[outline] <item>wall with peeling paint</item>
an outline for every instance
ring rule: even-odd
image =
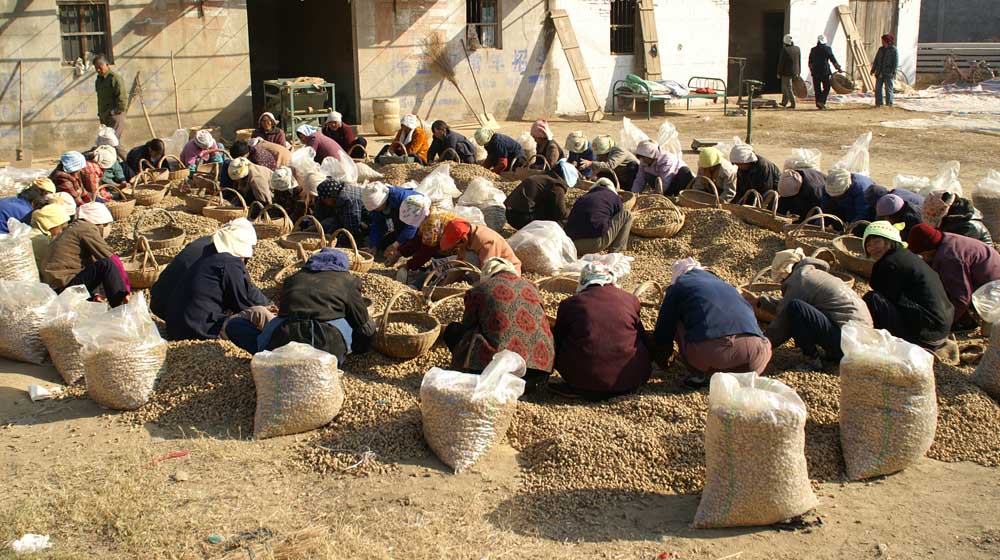
[[[121,74],[128,89],[137,72],[141,74],[145,101],[158,136],[168,136],[176,127],[169,55],[174,52],[182,123],[186,128],[211,123],[222,126],[227,137],[251,120],[250,80],[245,0],[205,0],[203,17],[196,2],[187,0],[158,0],[146,2],[110,1],[110,16],[115,62],[113,69]],[[55,0],[0,0],[0,160],[11,159],[18,140],[18,90],[16,63],[24,60],[25,145],[38,157],[53,156],[69,149],[85,149],[91,147],[98,127],[93,69],[78,77],[72,68],[63,65],[59,22]],[[123,142],[130,147],[150,139],[137,98],[129,111]]]

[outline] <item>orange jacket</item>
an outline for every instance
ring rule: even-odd
[[[410,143],[406,145],[407,151],[409,155],[416,155],[426,161],[430,145],[429,138],[426,131],[423,127],[419,127],[414,130]],[[396,134],[393,141],[396,142],[400,141],[402,129],[399,129]]]

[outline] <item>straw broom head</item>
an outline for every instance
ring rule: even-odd
[[[454,67],[448,55],[447,46],[440,33],[435,33],[424,46],[424,57],[429,66],[442,77],[458,87],[456,75]]]

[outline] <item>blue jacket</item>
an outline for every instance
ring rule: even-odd
[[[399,209],[404,200],[418,192],[414,190],[390,186],[389,191],[388,203],[384,211],[370,211],[369,246],[375,249],[383,249],[382,242],[391,225],[393,231],[397,232],[396,242],[401,245],[412,239],[416,233],[418,229],[402,222],[399,217]]]
[[[809,59],[809,67],[811,75],[815,77],[827,77],[831,75],[830,63],[832,62],[835,66],[839,66],[831,47],[824,44],[818,44],[810,50]]]
[[[763,336],[752,308],[734,287],[708,271],[696,269],[681,276],[666,292],[655,327],[654,338],[658,345],[670,345],[675,338],[678,323],[683,324],[685,331],[685,341],[690,343],[716,339],[728,336],[744,334]]]
[[[611,219],[618,213],[623,210],[623,202],[621,197],[615,192],[602,186],[596,187],[578,199],[571,209],[565,228],[566,235],[574,240],[581,239],[599,238],[605,234],[610,227]]]
[[[32,211],[32,204],[17,196],[0,199],[0,234],[5,234],[9,233],[7,221],[12,217],[21,222],[29,224]]]
[[[258,304],[253,297],[253,282],[246,271],[243,259],[228,253],[218,253],[212,245],[205,249],[204,256],[196,261],[172,290],[165,320],[167,337],[171,340],[202,340],[218,338],[223,324],[229,315],[239,313]]]
[[[526,157],[522,147],[516,140],[509,136],[499,133],[495,133],[491,140],[486,144],[485,148],[487,152],[486,166],[491,167],[496,164],[499,159],[506,158],[510,161],[518,157]]]
[[[567,161],[570,165],[578,163],[581,160],[595,161],[596,158],[589,141],[587,147],[583,152],[570,152]],[[588,168],[580,170],[582,176],[590,178],[593,172],[593,168]]]
[[[836,215],[847,224],[860,220],[866,220],[871,221],[874,217],[874,210],[866,200],[865,191],[875,183],[872,179],[862,174],[851,173],[851,186],[843,196],[834,198],[824,191],[821,206],[824,213]]]

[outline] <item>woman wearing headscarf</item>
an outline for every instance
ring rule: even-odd
[[[857,173],[853,173],[841,168],[831,169],[827,176],[825,188],[821,203],[821,208],[824,213],[835,215],[848,225],[861,220],[870,220],[873,216],[874,210],[868,203],[864,193],[875,184],[868,176]]]
[[[641,304],[635,296],[616,286],[614,274],[604,263],[588,262],[582,270],[576,294],[562,301],[559,306],[553,333],[556,353],[555,366],[565,383],[548,385],[550,389],[558,394],[596,401],[610,398],[636,390],[650,378],[652,371],[649,341],[640,316]]]
[[[161,139],[155,138],[128,151],[125,160],[125,172],[127,179],[131,179],[140,173],[140,163],[144,160],[148,161],[155,168],[159,168],[162,160],[165,154],[165,146]]]
[[[277,126],[278,122],[275,116],[269,112],[265,112],[259,117],[257,126],[252,133],[252,137],[256,138],[258,137],[272,143],[287,147],[288,143],[284,131]]]
[[[634,216],[629,211],[624,209],[623,201],[611,181],[606,178],[600,178],[573,206],[566,221],[565,230],[568,237],[572,239],[579,256],[600,253],[606,250],[610,252],[622,252],[626,249]]]
[[[441,161],[452,161],[458,163],[476,164],[476,150],[474,145],[464,136],[452,130],[444,120],[438,120],[433,123],[431,128],[433,137],[427,156],[427,163],[434,163],[439,157]]]
[[[366,302],[362,294],[361,279],[350,272],[350,262],[347,254],[338,249],[324,248],[307,260],[302,269],[285,280],[281,289],[280,306],[276,318],[268,323],[258,338],[260,349],[274,350],[292,342],[308,344],[337,357],[341,365],[350,353],[367,351],[376,326],[369,316]]]
[[[60,161],[52,172],[49,177],[59,192],[65,192],[71,195],[78,206],[91,202],[97,201],[99,197],[99,184],[94,182],[90,174],[86,173],[87,162],[84,156],[79,152],[72,151],[65,153],[60,157]]]
[[[950,301],[954,308],[954,324],[962,328],[973,328],[978,324],[969,312],[972,301],[972,293],[986,283],[1000,279],[1000,255],[993,247],[975,239],[938,230],[928,224],[920,223],[912,229],[908,241],[910,251],[921,256],[939,276]]]
[[[430,142],[425,131],[416,115],[411,113],[401,117],[400,128],[395,135],[392,142],[383,147],[376,157],[376,162],[380,161],[381,156],[392,154],[400,156],[406,155],[414,157],[418,162],[426,165],[428,161],[428,153],[430,146]]]
[[[875,221],[866,228],[863,238],[866,254],[875,261],[870,280],[871,290],[863,298],[871,313],[875,328],[888,330],[892,335],[936,352],[945,349],[954,317],[954,308],[937,273],[918,256],[906,249],[907,245],[901,239],[899,232],[901,228],[885,221]]]
[[[113,219],[105,204],[91,202],[78,207],[78,218],[59,233],[50,243],[47,257],[40,271],[42,280],[58,293],[73,285],[85,285],[93,298],[104,297],[113,308],[127,302],[130,292],[128,279],[121,262],[108,245],[106,239],[110,232]],[[96,296],[97,287],[103,288],[103,296]]]
[[[318,187],[318,193],[313,216],[321,223],[325,232],[330,233],[337,229],[343,228],[350,232],[357,242],[362,242],[367,238],[370,220],[369,215],[364,206],[361,187],[337,181],[331,178],[327,178]],[[337,240],[339,246],[346,246],[350,243],[342,233]]]
[[[778,251],[772,261],[771,272],[772,280],[782,286],[781,297],[765,295],[758,297],[749,294],[744,297],[754,306],[766,310],[775,316],[766,329],[765,334],[774,349],[792,339],[808,360],[804,367],[819,371],[823,366],[821,359],[836,363],[842,356],[840,343],[842,326],[851,321],[857,321],[872,327],[872,318],[866,304],[856,292],[839,278],[829,273],[830,265],[824,260],[806,257],[802,249]]]
[[[533,175],[523,180],[506,198],[505,203],[507,221],[514,229],[520,229],[534,220],[548,220],[563,223],[569,215],[569,209],[565,201],[566,193],[570,187],[558,167],[545,173]]]
[[[750,144],[737,144],[730,150],[730,161],[738,167],[737,178],[737,189],[734,199],[739,201],[748,190],[756,190],[762,195],[777,188],[780,179],[781,171],[776,165],[765,158],[757,154]]]
[[[928,194],[924,201],[923,210],[923,221],[943,232],[951,233],[977,239],[987,244],[993,245],[991,234],[983,222],[981,212],[973,206],[971,200],[959,196],[949,191],[935,191]]]
[[[593,170],[590,166],[583,167],[582,161],[592,161],[596,158],[590,142],[586,136],[582,131],[574,131],[569,134],[566,141],[566,148],[569,153],[567,160],[568,163],[577,167],[582,175],[588,179],[592,176]]]
[[[240,192],[247,204],[257,201],[265,206],[270,205],[273,200],[270,184],[272,176],[272,171],[264,166],[252,163],[247,157],[238,157],[230,161],[227,171],[229,178],[234,182],[234,190]]]
[[[93,169],[92,174],[98,177],[98,183],[102,185],[118,185],[126,180],[124,170],[118,160],[118,154],[114,147],[106,145],[96,147],[91,153],[88,162],[88,170]]]
[[[400,245],[398,249],[400,256],[409,257],[406,266],[409,281],[414,284],[423,279],[423,275],[417,273],[425,264],[440,253],[439,246],[445,228],[452,220],[459,219],[458,215],[432,206],[431,201],[427,196],[417,193],[406,198],[401,204],[399,212],[400,220],[405,224],[418,229],[416,233],[409,241]]]
[[[541,169],[546,167],[546,163],[548,169],[554,169],[559,161],[566,157],[562,147],[553,139],[553,134],[546,120],[540,119],[534,122],[530,130],[530,133],[536,144],[536,152],[544,161],[544,163],[536,159],[531,162],[531,167]]]
[[[298,184],[291,169],[287,167],[279,167],[271,174],[270,183],[270,189],[273,198],[272,203],[282,207],[293,222],[297,220],[306,213],[306,207],[304,199],[305,192]]]
[[[736,195],[738,170],[736,166],[724,158],[719,150],[713,147],[705,147],[699,151],[699,165],[697,177],[710,180],[715,187],[721,202],[731,202]],[[708,192],[709,188],[698,186],[697,182],[692,184],[691,188]]]
[[[894,102],[893,80],[897,70],[899,61],[898,52],[895,46],[895,37],[891,34],[884,34],[881,38],[882,44],[879,48],[872,62],[871,74],[876,77],[875,100],[875,106],[880,108],[884,104],[891,107]],[[885,96],[883,100],[883,88]]]
[[[110,193],[105,187],[104,176],[107,170],[114,166],[117,156],[113,149],[107,146],[96,149],[87,160],[81,173],[85,178],[84,182],[98,186],[96,201],[104,202],[113,198]]]
[[[399,247],[410,241],[417,234],[417,228],[406,223],[400,218],[400,209],[404,201],[410,197],[419,194],[415,190],[387,185],[380,182],[375,182],[365,185],[362,189],[362,200],[365,208],[369,214],[371,224],[369,231],[368,246],[382,253],[389,267],[399,258]]]
[[[179,158],[183,164],[193,171],[199,164],[206,163],[217,163],[222,164],[224,160],[222,146],[218,144],[209,130],[203,129],[198,131],[193,139],[189,140],[182,150]]]
[[[230,154],[233,159],[241,158],[245,158],[255,165],[259,165],[273,171],[277,166],[277,158],[271,152],[259,147],[261,139],[257,138],[249,141],[239,140],[233,143],[230,149]],[[251,144],[254,140],[256,142],[252,147]]]
[[[779,202],[778,207],[778,213],[784,215],[798,215],[798,222],[802,222],[811,210],[821,206],[826,181],[826,177],[821,171],[814,169],[787,169],[781,173],[778,185]],[[810,222],[814,225],[818,225],[817,222]]]
[[[507,350],[517,353],[525,359],[527,371],[524,377],[527,385],[526,394],[547,381],[554,365],[555,351],[552,332],[535,285],[519,276],[512,263],[502,258],[493,258],[484,263],[481,281],[465,293],[465,309],[461,323],[451,323],[446,327],[442,337],[452,354],[451,369],[472,373],[481,373],[498,351]]]
[[[650,140],[641,141],[636,150],[640,164],[635,178],[631,187],[632,192],[641,193],[648,187],[653,189],[656,193],[671,196],[675,195],[688,186],[694,178],[692,173],[682,158],[668,151],[662,149],[654,142]]]
[[[33,211],[43,207],[47,204],[47,196],[55,193],[55,185],[47,178],[39,178],[15,196],[0,199],[0,234],[9,234],[8,220],[12,218],[23,223],[30,223]]]
[[[249,156],[252,162],[265,166],[272,170],[290,165],[291,159],[291,151],[284,146],[272,143],[267,141],[262,138],[251,138],[247,143],[249,150]],[[233,153],[233,157],[238,157]]]
[[[499,174],[516,168],[524,164],[526,158],[523,148],[514,138],[494,131],[489,128],[484,127],[477,130],[474,137],[476,142],[486,150],[487,157],[482,166]]]
[[[252,257],[257,238],[252,224],[243,217],[224,225],[212,237],[212,244],[191,267],[173,290],[169,299],[171,303],[164,316],[167,337],[172,340],[209,340],[218,338],[227,339],[250,354],[260,351],[257,339],[261,330],[273,317],[273,311],[257,305],[251,296],[253,283],[244,264]]]
[[[595,159],[589,160],[585,158],[581,159],[579,166],[582,170],[594,170],[593,178],[606,177],[613,181],[617,187],[629,189],[633,184],[640,165],[634,154],[615,145],[614,140],[608,135],[600,135],[594,138],[592,145]]]
[[[462,218],[451,220],[445,227],[440,242],[441,253],[457,255],[459,259],[464,260],[478,266],[495,257],[503,258],[513,265],[517,274],[521,275],[521,262],[504,237],[484,225],[472,224]],[[468,257],[469,253],[475,255],[475,259]]]
[[[341,154],[347,154],[337,142],[325,135],[320,133],[317,128],[304,123],[296,129],[296,133],[301,143],[305,146],[311,147],[316,153],[314,160],[321,165],[328,156],[339,160]]]
[[[356,135],[352,126],[343,122],[342,114],[336,111],[331,111],[328,116],[322,130],[323,134],[337,142],[352,158],[360,158],[365,156],[367,144],[367,140],[365,137]]]
[[[663,367],[674,353],[673,344],[677,342],[680,359],[690,373],[684,382],[693,387],[705,387],[709,382],[712,374],[719,372],[763,372],[771,358],[772,352],[771,344],[761,331],[751,306],[740,294],[738,290],[710,272],[702,269],[700,263],[691,257],[675,262],[672,267],[671,283],[666,291],[654,331],[656,350],[655,358]]]
[[[43,206],[31,214],[31,228],[30,237],[37,268],[41,271],[48,256],[51,240],[58,236],[70,221],[71,217],[62,204],[54,203]]]
[[[903,241],[907,240],[909,231],[916,225],[922,222],[923,197],[908,190],[897,188],[890,191],[884,187],[876,184],[868,188],[865,192],[866,200],[871,208],[875,210],[874,215],[877,220],[884,220],[893,223],[904,223],[905,227],[901,234]]]
[[[125,161],[127,154],[121,145],[117,134],[113,128],[104,125],[100,125],[94,144],[94,148],[101,146],[109,146],[115,150],[117,155],[118,160]]]

